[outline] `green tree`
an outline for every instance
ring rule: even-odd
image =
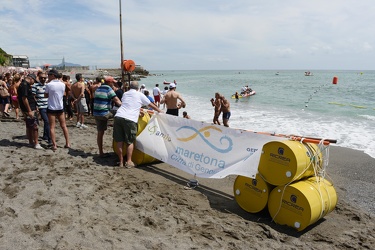
[[[7,59],[4,55],[0,54],[0,65],[3,66],[4,66],[7,61]]]

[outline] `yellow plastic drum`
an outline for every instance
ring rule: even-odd
[[[259,172],[267,182],[275,186],[284,185],[296,180],[315,175],[314,174],[314,167],[320,168],[322,164],[322,155],[317,145],[312,143],[303,143],[296,141],[284,140],[286,141],[273,141],[266,143],[263,147],[258,168]]]
[[[250,178],[242,176],[238,176],[235,181],[233,186],[234,196],[236,201],[240,207],[246,211],[251,213],[255,213],[259,212],[264,209],[267,205],[269,194],[272,190],[273,186],[264,181],[258,174],[255,179]]]
[[[153,157],[144,153],[136,148],[136,141],[134,144],[134,150],[132,156],[132,161],[137,165],[138,165],[155,162],[160,161]],[[151,118],[149,114],[145,113],[144,117],[139,117],[138,122],[138,129],[137,136],[143,131]],[[123,155],[126,156],[127,145],[124,142],[123,149]],[[116,154],[117,151],[117,144],[114,140],[113,143],[113,149]]]
[[[298,181],[288,186],[280,186],[276,187],[271,191],[268,202],[268,209],[271,216],[276,223],[282,225],[286,225],[294,228],[299,231],[303,230],[308,226],[316,222],[334,209],[337,203],[337,195],[334,186],[328,181],[322,178],[311,177],[307,179]]]

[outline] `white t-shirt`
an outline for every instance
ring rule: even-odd
[[[140,88],[140,92],[144,94],[144,91],[147,90],[145,87],[144,88]]]
[[[153,90],[153,95],[155,96],[159,96],[160,95],[160,91],[159,87],[154,87]]]
[[[130,90],[124,93],[121,100],[122,101],[122,105],[120,107],[117,111],[115,117],[118,117],[125,118],[134,122],[137,124],[141,106],[147,106],[150,104],[150,100],[147,97],[147,96],[140,92],[133,89],[130,89]]]
[[[49,82],[46,86],[45,93],[49,94],[48,95],[48,109],[53,110],[62,110],[64,109],[63,102],[63,96],[65,91],[65,87],[66,87],[64,83],[56,79]]]

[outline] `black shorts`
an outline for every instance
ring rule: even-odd
[[[178,116],[179,114],[179,109],[167,109],[166,114],[175,115],[173,116]]]
[[[52,110],[47,108],[47,114],[58,115],[62,114],[64,111],[65,110]]]

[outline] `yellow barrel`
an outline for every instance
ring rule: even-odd
[[[317,145],[312,143],[303,143],[296,141],[286,140],[284,141],[273,141],[266,143],[263,147],[258,168],[259,172],[268,183],[276,186],[285,185],[293,181],[314,175],[314,167],[320,168],[322,164],[322,155]]]
[[[136,142],[134,142],[134,148],[132,156],[132,161],[137,165],[138,165],[155,162],[160,161],[153,157],[144,153],[136,148]],[[137,136],[144,130],[148,123],[151,118],[149,114],[145,113],[143,117],[139,117],[138,122],[138,129]],[[117,144],[113,139],[113,149],[116,154],[117,152]],[[123,155],[126,156],[127,145],[124,142],[123,149]]]
[[[319,177],[310,177],[310,178],[298,181],[288,186],[279,186],[274,188],[270,194],[268,202],[268,209],[271,216],[277,224],[290,226],[300,231],[304,229],[308,226],[316,222],[334,209],[337,203],[337,195],[334,186],[328,181]]]
[[[273,186],[269,184],[258,174],[255,179],[250,178],[242,176],[238,176],[235,181],[233,186],[234,196],[236,201],[240,207],[246,211],[251,213],[255,213],[259,212],[264,209],[267,205],[269,194],[272,190]]]

